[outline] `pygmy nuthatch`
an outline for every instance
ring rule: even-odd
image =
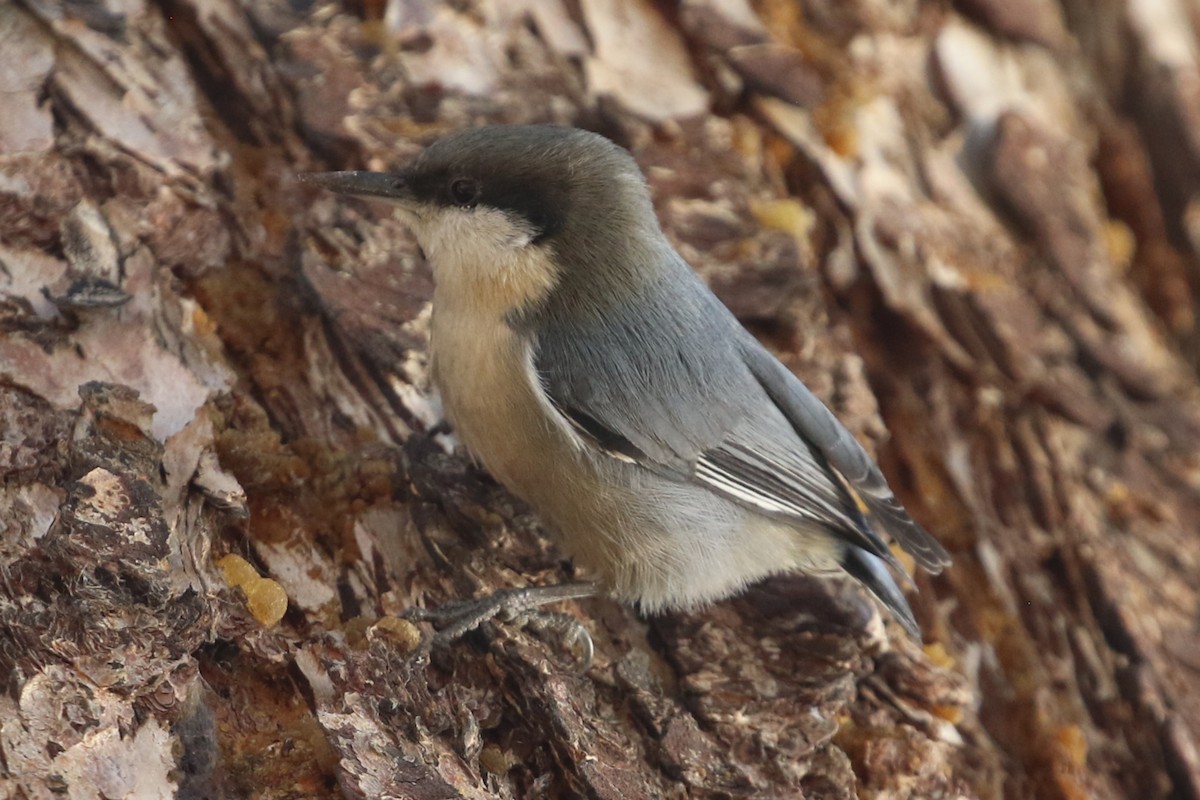
[[[444,137],[427,148],[406,171],[392,173],[341,172],[305,176],[308,181],[350,195],[388,200],[401,210],[431,265],[435,282],[431,336],[433,374],[448,420],[471,453],[505,486],[532,505],[578,563],[595,576],[596,587],[646,610],[685,609],[730,595],[769,575],[790,570],[814,574],[850,573],[875,594],[913,636],[919,635],[911,610],[887,567],[900,567],[876,527],[884,530],[924,568],[935,573],[950,562],[946,550],[909,517],[866,452],[820,401],[739,324],[672,247],[658,224],[645,180],[629,153],[598,134],[554,126],[499,126],[473,129]]]

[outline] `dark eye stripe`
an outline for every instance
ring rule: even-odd
[[[550,177],[506,174],[494,171],[483,175],[469,167],[454,169],[444,166],[425,165],[409,173],[408,180],[412,191],[418,198],[432,204],[465,207],[486,206],[519,216],[538,232],[534,241],[542,241],[556,236],[565,228],[570,197],[563,183]]]
[[[478,181],[472,178],[464,177],[458,177],[451,181],[449,187],[449,194],[454,203],[461,206],[470,206],[475,204],[481,193],[481,187]]]

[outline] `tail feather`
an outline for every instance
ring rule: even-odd
[[[891,575],[884,560],[858,547],[851,546],[846,548],[840,565],[846,572],[866,586],[891,612],[897,620],[916,641],[922,640],[920,630],[907,601]]]

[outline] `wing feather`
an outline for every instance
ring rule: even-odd
[[[898,566],[886,544],[864,520],[838,472],[876,508],[890,531],[901,530],[900,542],[927,544],[895,521],[907,519],[889,491],[872,490],[870,470],[842,453],[843,444],[835,432],[844,429],[817,400],[808,395],[826,415],[795,419],[796,401],[780,402],[779,382],[762,379],[763,365],[747,359],[744,339],[754,340],[685,266],[688,284],[681,303],[677,285],[659,299],[652,285],[643,289],[648,295],[638,308],[610,308],[586,318],[538,320],[535,365],[541,383],[553,403],[581,438],[603,453],[676,480],[695,482],[757,513],[805,525],[819,524],[843,540]],[[703,348],[680,346],[698,341],[708,344]],[[938,563],[935,556],[918,559],[925,563]]]
[[[873,519],[877,519],[893,538],[925,569],[936,574],[950,563],[950,556],[941,544],[911,518],[895,496],[878,467],[853,436],[807,387],[747,333],[743,338],[743,350],[748,366],[767,394],[800,435],[825,457],[831,467],[843,476],[865,504]]]
[[[746,433],[735,427],[721,445],[700,455],[693,478],[718,493],[771,517],[822,524],[850,544],[872,553],[899,568],[887,545],[853,509],[853,501],[820,458],[790,431],[780,425],[779,436],[775,442],[756,447],[746,444]],[[769,424],[769,415],[767,420],[757,419],[755,425]]]

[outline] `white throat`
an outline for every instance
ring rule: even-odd
[[[435,283],[435,305],[501,317],[539,300],[553,288],[558,277],[550,247],[533,243],[536,231],[523,220],[494,208],[480,207],[469,208],[441,207],[413,213],[409,221],[432,269]]]

